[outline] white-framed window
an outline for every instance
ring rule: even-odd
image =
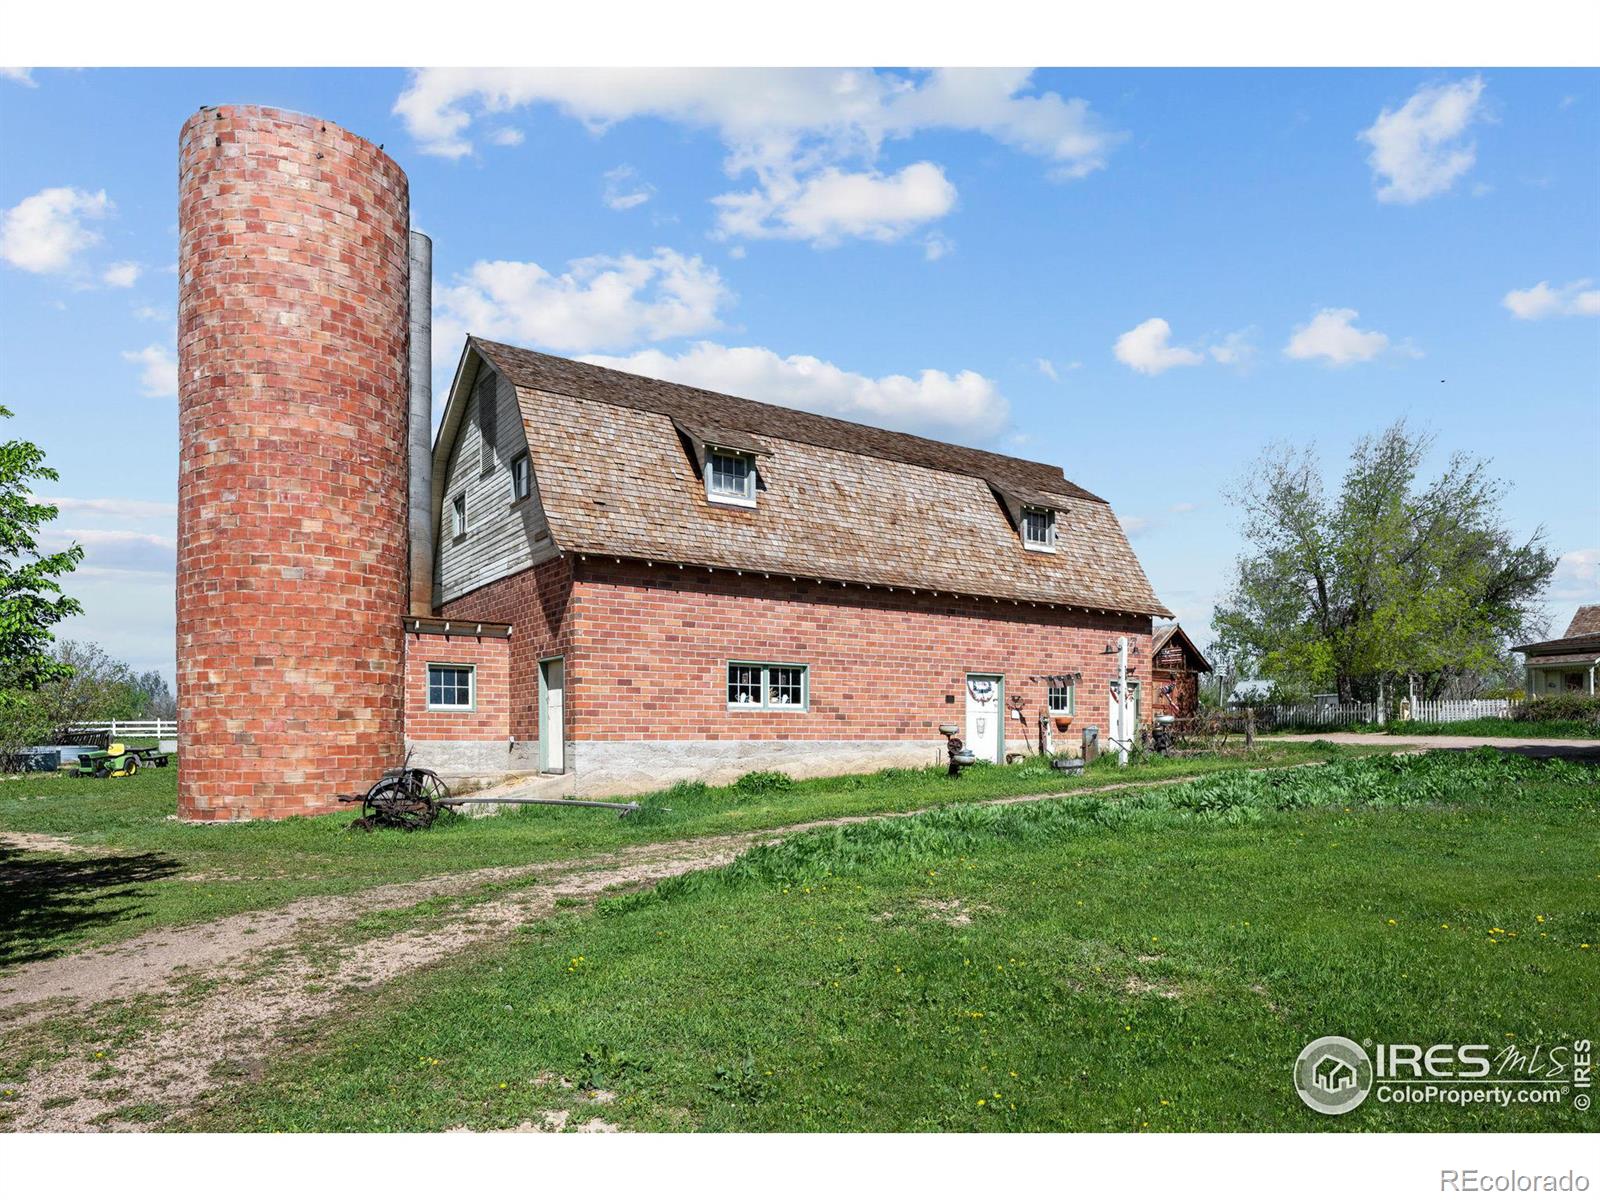
[[[1073,715],[1075,711],[1075,686],[1071,681],[1051,680],[1048,686],[1048,708],[1051,715]]]
[[[708,451],[705,463],[705,478],[708,500],[719,502],[755,506],[756,472],[754,456],[713,449]]]
[[[427,706],[429,710],[468,711],[475,708],[475,669],[472,665],[428,663],[428,691]]]
[[[511,460],[510,468],[512,503],[528,498],[531,490],[531,482],[529,458],[528,453],[521,453]]]
[[[468,531],[467,518],[467,501],[466,496],[464,492],[455,496],[451,502],[452,537],[457,538],[464,537]]]
[[[1055,513],[1048,509],[1025,506],[1022,510],[1022,529],[1023,543],[1026,548],[1036,550],[1055,551]]]
[[[806,711],[809,703],[808,684],[808,668],[802,664],[767,664],[730,661],[727,668],[727,705],[732,710]]]

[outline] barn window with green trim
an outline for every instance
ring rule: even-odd
[[[731,710],[751,710],[805,711],[808,706],[808,667],[798,664],[769,664],[730,662],[727,668],[727,704]]]

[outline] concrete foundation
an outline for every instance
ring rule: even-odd
[[[696,780],[715,785],[731,783],[748,772],[760,770],[782,771],[796,778],[871,772],[888,767],[922,767],[946,761],[944,741],[866,740],[809,741],[787,740],[687,740],[683,741],[580,741],[569,747],[569,762],[574,770],[574,794],[586,797],[636,794],[664,788],[678,782]]]

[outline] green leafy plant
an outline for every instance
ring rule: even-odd
[[[759,1103],[770,1094],[772,1087],[770,1079],[758,1069],[753,1056],[747,1054],[734,1067],[717,1067],[713,1073],[713,1079],[707,1086],[707,1090],[711,1095],[730,1103]]]
[[[740,792],[755,795],[790,791],[793,787],[795,782],[792,777],[782,771],[752,771],[740,777],[735,784],[735,789]]]
[[[647,1073],[651,1070],[650,1065],[603,1044],[584,1051],[573,1080],[580,1088],[591,1091],[606,1088],[613,1088],[631,1076]]]

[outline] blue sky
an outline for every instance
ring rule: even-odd
[[[63,628],[141,666],[171,671],[175,468],[176,137],[182,121],[199,105],[243,100],[318,113],[384,145],[410,173],[414,223],[434,237],[437,387],[441,394],[464,330],[1048,461],[1114,504],[1159,594],[1201,638],[1240,544],[1224,494],[1268,441],[1317,442],[1333,475],[1352,441],[1402,415],[1438,434],[1438,450],[1488,455],[1510,488],[1504,511],[1520,533],[1542,525],[1562,561],[1548,606],[1557,626],[1600,587],[1600,74],[1560,70],[1091,70],[962,73],[267,70],[44,70],[0,79],[0,400],[17,414],[5,434],[39,440],[63,478],[46,492],[65,501],[55,536],[83,541],[89,554],[72,587],[88,610]]]

